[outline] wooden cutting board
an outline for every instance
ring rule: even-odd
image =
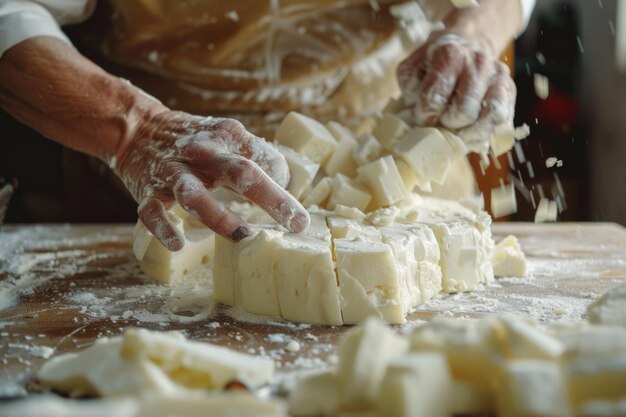
[[[338,340],[347,327],[297,325],[281,321],[260,319],[213,304],[210,286],[210,272],[203,273],[178,286],[172,287],[152,283],[143,276],[131,252],[132,227],[128,225],[47,225],[43,226],[5,226],[0,235],[0,398],[23,394],[32,375],[47,357],[89,346],[98,337],[117,335],[128,327],[141,327],[158,330],[181,330],[192,339],[224,345],[241,351],[271,356],[279,365],[278,380],[288,380],[301,370],[323,368],[334,357]],[[582,320],[587,304],[603,292],[626,282],[626,230],[620,226],[606,223],[537,225],[524,223],[503,223],[492,226],[496,242],[509,233],[518,236],[529,261],[530,274],[523,278],[505,278],[477,292],[438,297],[411,313],[406,324],[398,326],[399,331],[405,331],[436,315],[475,317],[498,312],[511,312],[533,317],[543,322]],[[297,352],[288,352],[285,348],[290,340],[296,340],[302,348]]]

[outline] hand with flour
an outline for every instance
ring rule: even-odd
[[[139,216],[144,224],[164,246],[173,251],[181,249],[185,240],[165,211],[176,202],[219,234],[232,240],[240,240],[251,232],[244,221],[210,194],[210,190],[219,187],[230,189],[263,208],[277,221],[292,231],[301,232],[308,227],[310,219],[305,209],[283,188],[289,180],[289,171],[284,157],[262,139],[251,134],[237,120],[201,117],[171,110],[139,89],[99,68],[67,43],[51,37],[40,36],[29,39],[7,50],[0,59],[0,106],[16,118],[45,136],[75,150],[98,157],[112,166],[139,204]]]
[[[441,126],[456,132],[465,142],[469,150],[476,152],[486,152],[489,147],[489,141],[496,126],[513,124],[516,87],[511,77],[507,66],[498,60],[499,55],[514,36],[522,18],[518,0],[483,0],[479,7],[453,10],[444,21],[445,29],[433,32],[424,44],[399,65],[397,74],[405,105],[417,124],[425,126]]]
[[[147,228],[170,250],[179,250],[185,239],[169,219],[165,210],[175,202],[220,235],[236,241],[248,236],[250,231],[243,220],[211,195],[210,190],[220,187],[229,189],[255,203],[268,212],[278,223],[295,232],[301,232],[309,226],[309,215],[299,202],[283,188],[289,183],[289,170],[285,159],[271,144],[247,131],[242,124],[234,119],[203,117],[167,110],[146,121],[116,156],[116,171],[139,204],[139,217]]]

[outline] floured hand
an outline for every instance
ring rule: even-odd
[[[425,126],[433,126],[440,125],[456,132],[465,142],[469,150],[477,152],[486,152],[489,147],[489,142],[496,125],[512,125],[516,95],[516,87],[506,66],[497,60],[489,47],[479,43],[471,43],[454,34],[441,31],[433,33],[427,42],[399,65],[397,72],[398,78],[402,91],[404,104],[411,113],[417,124]]]
[[[142,125],[135,133],[127,146],[116,155],[117,163],[115,169],[139,204],[138,214],[141,220],[148,229],[164,246],[173,251],[180,250],[184,244],[184,237],[168,217],[166,211],[176,201],[187,211],[196,216],[207,226],[226,238],[237,241],[249,235],[250,230],[243,220],[211,195],[210,190],[220,187],[228,188],[263,208],[280,224],[295,232],[305,231],[310,221],[307,211],[283,188],[289,182],[289,169],[283,156],[264,140],[248,132],[240,122],[232,119],[193,116],[183,112],[165,111]]]

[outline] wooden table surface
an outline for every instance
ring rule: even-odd
[[[25,394],[32,375],[47,357],[89,346],[97,337],[117,335],[128,327],[141,327],[158,330],[181,330],[190,338],[222,345],[246,352],[270,356],[276,360],[279,368],[277,381],[288,380],[301,370],[323,368],[335,355],[338,338],[349,327],[335,327],[298,325],[277,320],[260,319],[214,304],[211,296],[210,271],[203,272],[174,287],[155,284],[144,277],[131,252],[132,225],[44,225],[40,226],[4,226],[0,234],[0,398]],[[587,303],[604,292],[626,282],[626,230],[620,226],[606,223],[537,225],[524,223],[500,223],[492,226],[496,242],[509,233],[518,236],[529,261],[530,270],[527,277],[502,279],[476,292],[438,297],[410,314],[406,324],[397,326],[403,332],[436,315],[475,317],[490,313],[511,312],[533,317],[543,322],[582,320]],[[290,340],[297,340],[303,349],[292,354],[284,349]]]

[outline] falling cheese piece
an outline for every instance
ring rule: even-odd
[[[305,157],[318,164],[323,164],[335,150],[337,144],[333,136],[324,125],[311,118],[295,112],[290,112],[281,123],[276,133],[275,138],[278,143],[288,147]]]
[[[541,198],[536,211],[534,219],[535,223],[548,222],[553,222],[557,220],[558,208],[556,202],[550,200],[546,198]]]
[[[520,277],[526,275],[527,269],[527,265],[526,258],[522,250],[516,237],[510,234],[495,246],[492,257],[492,261],[495,277],[509,277],[513,276]]]
[[[499,218],[513,214],[517,212],[517,202],[513,183],[508,185],[502,185],[491,190],[491,212],[494,218]]]
[[[536,94],[540,99],[545,100],[549,95],[549,81],[547,77],[538,73],[535,73],[533,78],[535,95]]]

